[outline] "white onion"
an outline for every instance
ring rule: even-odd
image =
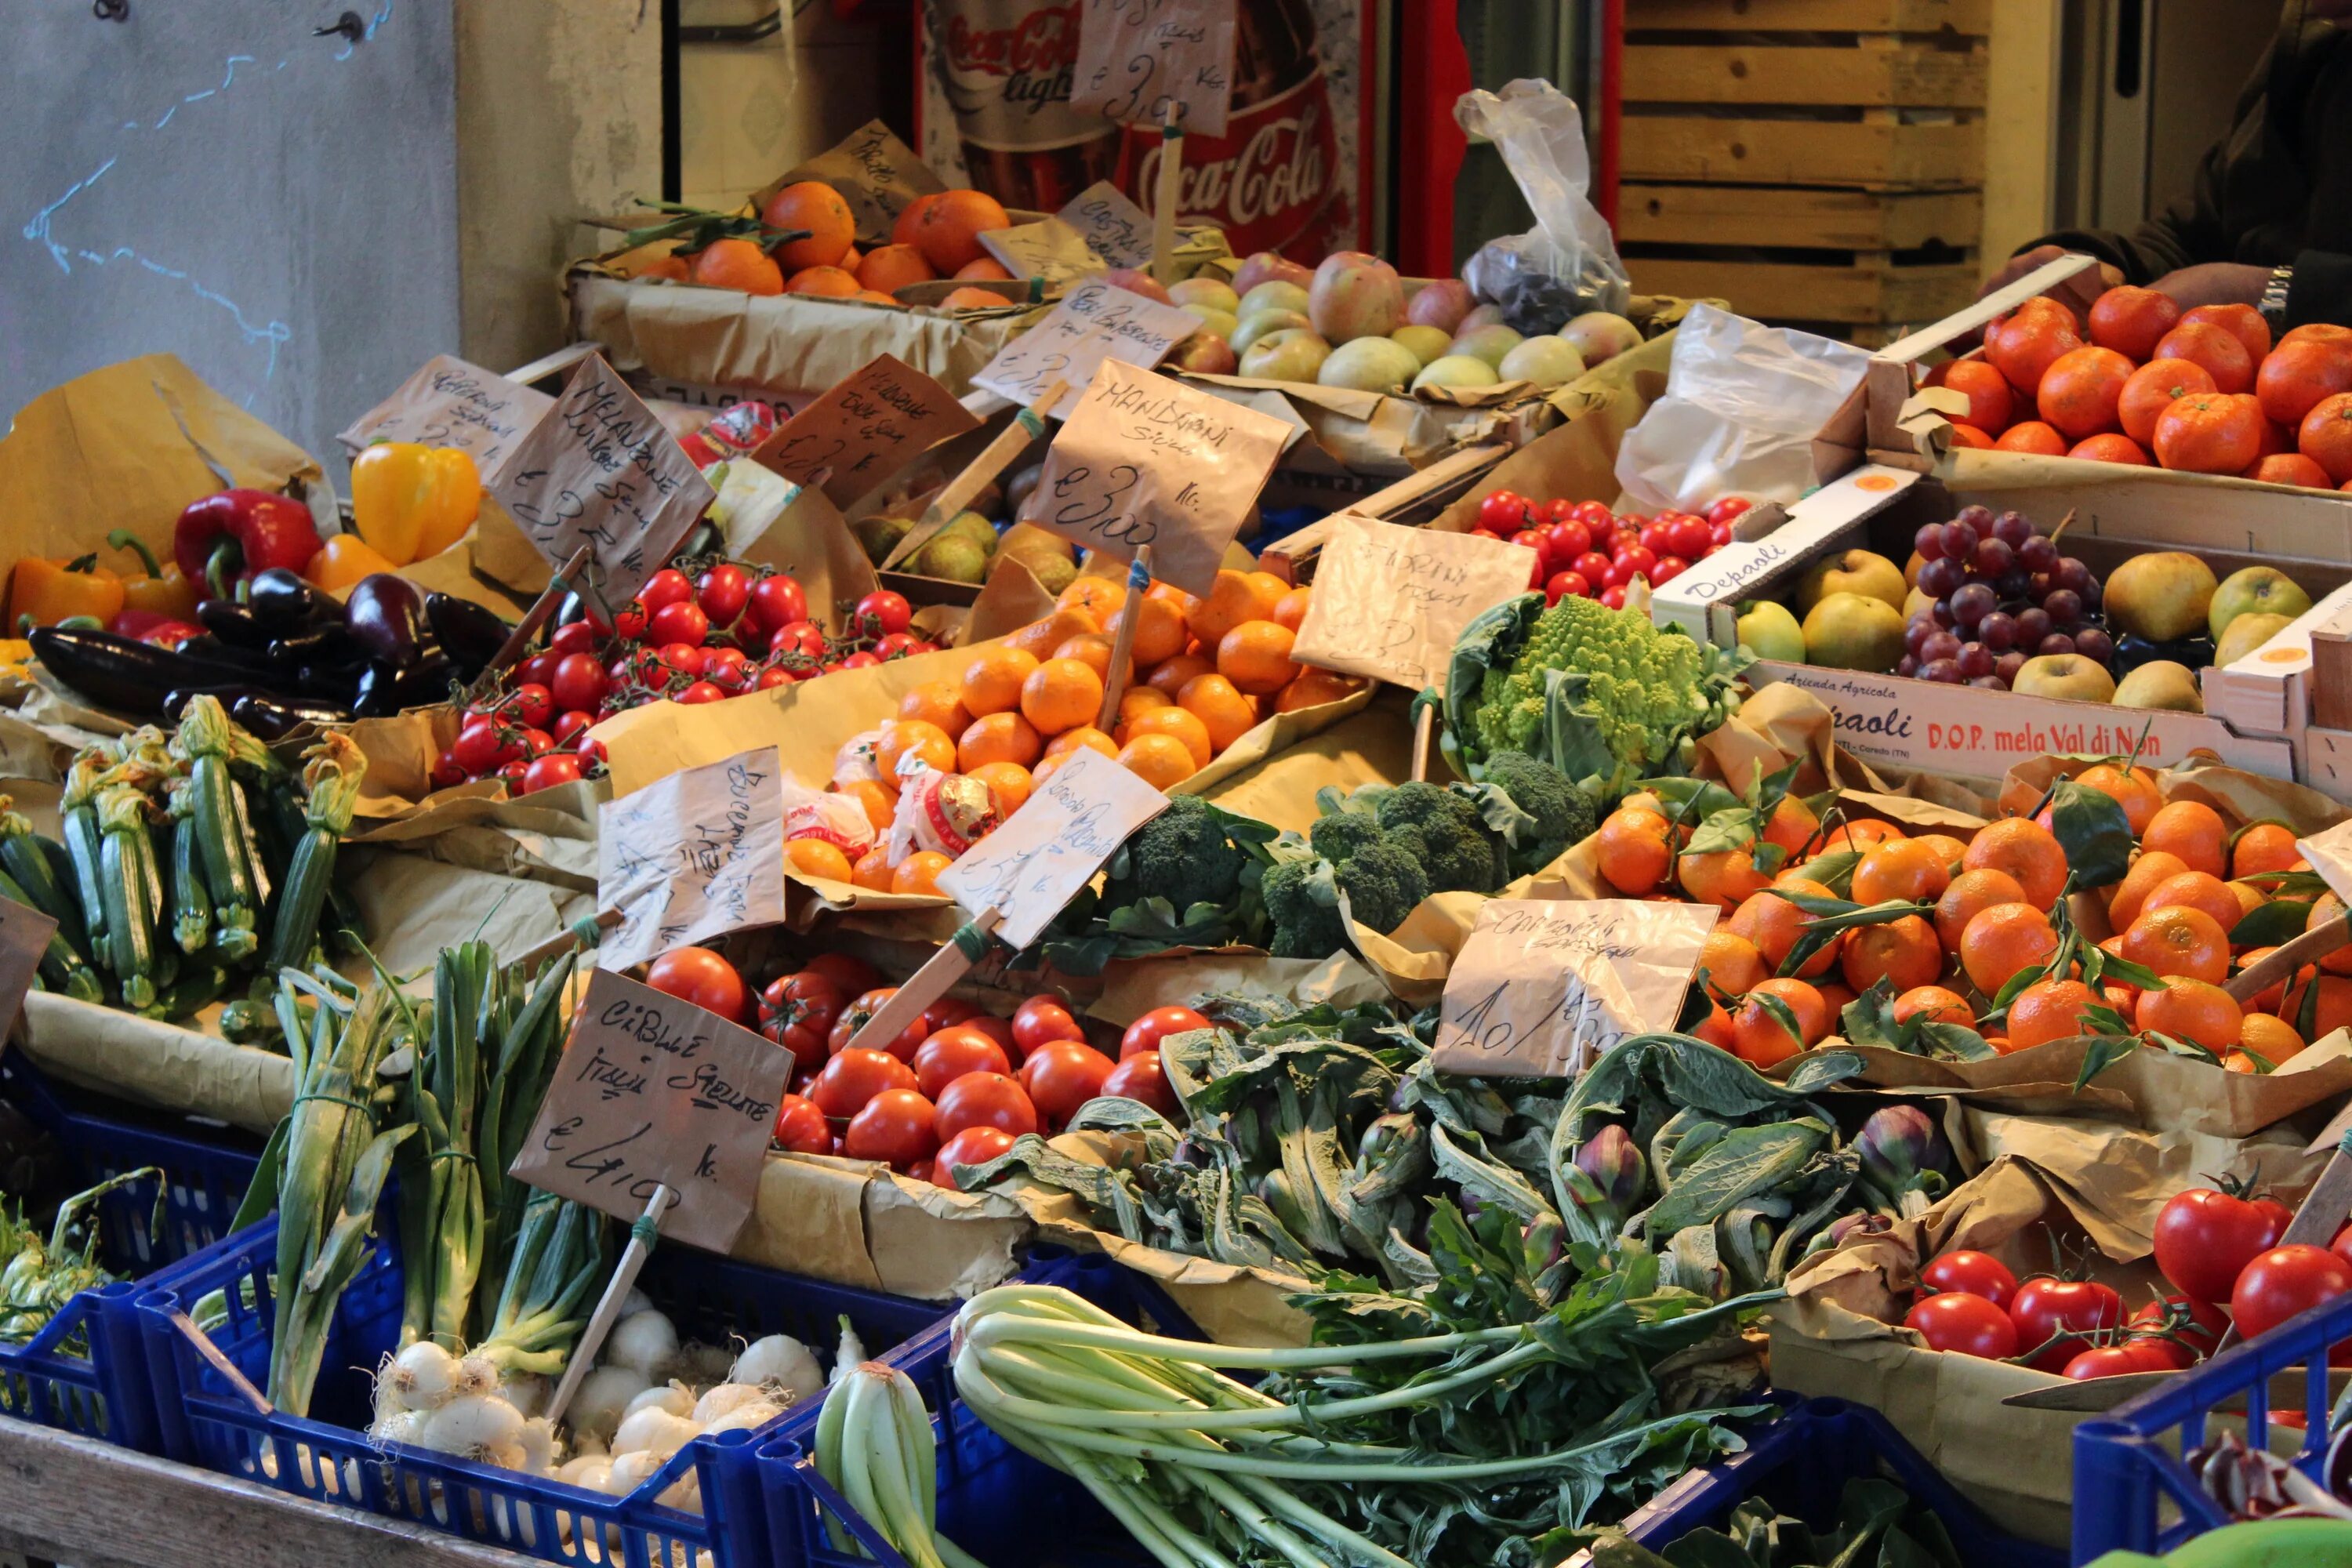
[[[700,1433],[700,1426],[689,1418],[678,1416],[658,1408],[648,1408],[623,1420],[613,1443],[615,1455],[625,1457],[635,1452],[650,1452],[665,1459]]]
[[[840,1321],[841,1332],[836,1350],[835,1365],[827,1385],[840,1383],[867,1358],[861,1341],[845,1315]]]
[[[624,1319],[653,1309],[653,1303],[642,1289],[632,1286],[624,1296],[618,1317]]]
[[[483,1357],[469,1354],[458,1359],[453,1391],[455,1395],[490,1394],[498,1393],[502,1370],[494,1363]]]
[[[575,1429],[570,1433],[569,1447],[574,1458],[609,1457],[609,1447],[604,1437],[593,1433]]]
[[[766,1393],[761,1387],[750,1384],[725,1382],[709,1388],[699,1396],[689,1413],[697,1420],[706,1424],[714,1421],[746,1404],[767,1401]]]
[[[609,1335],[603,1358],[605,1364],[633,1368],[645,1374],[648,1381],[666,1374],[680,1349],[677,1333],[670,1320],[656,1310],[647,1310],[622,1319]]]
[[[526,1461],[520,1468],[543,1476],[553,1469],[557,1449],[557,1436],[553,1424],[545,1416],[526,1418],[519,1443]]]
[[[595,1491],[604,1491],[604,1481],[611,1469],[612,1460],[605,1455],[583,1455],[568,1461],[558,1470],[556,1478],[560,1482]]]
[[[703,1512],[699,1488],[698,1472],[690,1469],[657,1497],[656,1501],[666,1507],[698,1515]]]
[[[814,1393],[825,1386],[824,1370],[805,1346],[787,1335],[770,1335],[752,1343],[739,1356],[729,1375],[729,1383],[782,1388],[797,1399]]]
[[[528,1451],[522,1444],[517,1443],[484,1450],[478,1457],[483,1461],[498,1468],[519,1472],[534,1473],[529,1462]]]
[[[689,1342],[682,1347],[678,1356],[679,1375],[690,1384],[702,1388],[725,1381],[736,1353],[729,1347],[698,1342]]]
[[[367,1435],[372,1441],[380,1444],[397,1442],[415,1445],[421,1442],[419,1434],[427,1412],[396,1409],[380,1415],[368,1429]]]
[[[511,1405],[492,1395],[469,1395],[453,1398],[430,1413],[420,1429],[419,1439],[425,1447],[478,1458],[518,1445],[525,1423]]]
[[[496,1391],[528,1419],[536,1415],[543,1409],[551,1390],[549,1379],[535,1373],[509,1372]]]
[[[657,1457],[645,1450],[617,1455],[612,1459],[603,1489],[610,1496],[625,1497],[653,1477],[667,1463],[667,1456]]]
[[[754,1430],[782,1413],[783,1405],[766,1400],[759,1400],[739,1405],[706,1424],[702,1431],[707,1436],[734,1430]]]
[[[650,1380],[643,1373],[628,1367],[606,1365],[593,1370],[583,1378],[570,1409],[571,1424],[575,1432],[585,1432],[608,1439],[622,1420],[628,1403],[649,1386]]]
[[[658,1408],[676,1415],[684,1416],[693,1415],[698,1407],[695,1396],[683,1384],[673,1382],[648,1387],[632,1398],[623,1410],[623,1422],[643,1409]]]
[[[402,1409],[430,1411],[446,1401],[456,1394],[460,1367],[457,1359],[433,1342],[420,1340],[394,1356],[379,1382],[379,1403],[386,1387]]]

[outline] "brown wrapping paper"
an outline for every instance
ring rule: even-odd
[[[2174,769],[2152,771],[2152,778],[2165,801],[2191,800],[2206,804],[2220,814],[2232,831],[2252,821],[2272,820],[2286,823],[2300,837],[2308,837],[2352,816],[2345,805],[2314,789],[2287,781],[2269,778],[2212,762]],[[2042,757],[2012,768],[2001,784],[1999,802],[2003,814],[2021,815],[2035,807],[2058,779],[2075,776],[2105,759],[2083,757]]]
[[[42,1069],[71,1084],[155,1108],[211,1118],[256,1133],[267,1133],[290,1107],[294,1089],[290,1058],[256,1048],[232,1046],[214,1036],[48,993],[36,992],[26,996],[18,1039],[23,1049]]]
[[[1246,952],[1222,952],[1114,962],[1105,967],[1102,992],[1087,1008],[1087,1015],[1122,1028],[1150,1009],[1213,993],[1263,997],[1308,1005],[1328,1003],[1342,1009],[1366,1003],[1388,1003],[1389,992],[1380,977],[1344,952],[1322,960],[1280,959]]]
[[[75,753],[87,745],[127,733],[133,726],[111,715],[89,707],[56,681],[44,668],[36,665],[32,682],[9,679],[0,690],[0,780],[34,780],[61,784]]]

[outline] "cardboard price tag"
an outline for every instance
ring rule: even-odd
[[[2338,898],[2352,903],[2352,818],[2307,837],[2296,840],[2296,849]]]
[[[1052,289],[1102,272],[1106,265],[1076,230],[1057,216],[1048,216],[1040,222],[982,233],[978,237],[984,249],[1017,279],[1035,278]]]
[[[1066,420],[1077,405],[1080,394],[1105,363],[1116,361],[1150,368],[1203,324],[1198,317],[1096,279],[1076,286],[1038,325],[1012,341],[972,378],[975,384],[1024,405],[1035,400],[1057,379],[1072,389],[1050,413]]]
[[[0,899],[0,1040],[10,1033],[36,975],[40,959],[58,927],[55,920],[37,910],[12,900]]]
[[[1286,422],[1113,359],[1102,363],[1076,409],[1047,450],[1041,479],[1027,500],[1023,519],[1116,559],[1131,560],[1139,546],[1151,546],[1153,575],[1195,595],[1208,595],[1227,549],[1293,432]]]
[[[751,1212],[778,1107],[793,1067],[793,1056],[756,1033],[673,996],[600,969],[592,974],[553,1080],[509,1173],[522,1182],[631,1221],[642,1215],[658,1185],[678,1194],[660,1220],[662,1234],[718,1253],[729,1251]]]
[[[1028,946],[1136,829],[1169,807],[1169,799],[1114,760],[1082,746],[1009,818],[938,877],[938,885],[971,913],[995,909],[1004,917],[996,933],[1015,949]]]
[[[1237,0],[1086,0],[1069,97],[1071,109],[1127,123],[1160,124],[1177,116],[1187,132],[1212,136],[1223,136],[1229,123],[1235,46]]]
[[[1444,678],[1456,637],[1476,615],[1527,590],[1538,557],[1530,549],[1471,534],[1413,528],[1344,514],[1337,517],[1317,561],[1314,594],[1291,657],[1307,663],[1418,689]]]
[[[786,422],[752,454],[754,461],[803,486],[816,483],[837,506],[846,507],[929,447],[976,427],[981,421],[933,379],[885,353],[829,390]]]
[[[622,920],[595,950],[595,963],[603,969],[623,970],[668,950],[738,930],[781,923],[786,919],[782,771],[777,749],[771,746],[675,773],[599,808],[598,908],[620,912]]]
[[[591,575],[601,577],[604,595],[615,605],[626,601],[664,565],[716,494],[681,446],[600,354],[591,356],[487,482],[539,553],[559,570],[583,546],[591,552]]]
[[[1480,907],[1475,925],[1447,975],[1433,1060],[1443,1070],[1494,1077],[1573,1075],[1628,1035],[1673,1027],[1704,942],[1719,917],[1715,907],[1632,900],[1494,900]]]
[[[760,194],[761,203],[777,189],[807,180],[828,184],[841,195],[852,212],[859,244],[869,247],[887,243],[898,215],[918,197],[946,190],[946,183],[878,119],[866,123],[834,147],[793,168]]]
[[[453,356],[436,354],[388,397],[339,435],[339,440],[353,454],[377,440],[409,442],[468,452],[483,473],[488,475],[553,405],[550,395]]]
[[[1149,263],[1152,253],[1150,216],[1109,181],[1098,181],[1066,204],[1055,216],[1076,231],[1087,247],[1109,268],[1138,268]]]

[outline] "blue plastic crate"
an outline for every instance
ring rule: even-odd
[[[1012,1447],[952,1395],[951,1320],[877,1360],[902,1369],[917,1383],[932,1412],[938,1458],[937,1528],[984,1564],[1051,1562],[1058,1568],[1150,1568],[1154,1560],[1077,1480]],[[907,1563],[819,1474],[814,1460],[815,1407],[792,1412],[758,1451],[759,1488],[764,1495],[770,1562],[779,1568],[904,1568]],[[1156,1284],[1105,1258],[1046,1251],[1020,1276],[1024,1282],[1063,1286],[1124,1320],[1173,1337],[1200,1339],[1199,1331]],[[832,1547],[824,1525],[829,1514],[865,1548],[861,1554]]]
[[[1833,1399],[1794,1400],[1784,1397],[1785,1408],[1778,1419],[1748,1429],[1745,1451],[1686,1473],[1622,1522],[1631,1538],[1655,1552],[1698,1528],[1723,1528],[1735,1507],[1755,1497],[1817,1529],[1834,1524],[1844,1487],[1851,1479],[1877,1478],[1895,1483],[1939,1518],[1968,1568],[2065,1568],[2066,1552],[2006,1534],[1994,1526],[1873,1409]]]
[[[274,1215],[189,1265],[165,1271],[136,1300],[167,1457],[312,1499],[395,1517],[561,1563],[625,1564],[626,1568],[752,1568],[769,1562],[752,1454],[770,1428],[695,1439],[634,1494],[619,1499],[404,1445],[378,1446],[366,1437],[374,1368],[397,1344],[404,1297],[395,1219],[388,1205],[379,1220],[376,1249],[342,1296],[327,1340],[310,1418],[257,1411],[180,1327],[178,1317],[208,1293],[223,1291],[229,1320],[208,1337],[257,1388],[266,1384],[273,1330],[277,1222]],[[781,1332],[801,1339],[829,1360],[845,1314],[871,1355],[898,1345],[940,1323],[943,1306],[808,1279],[671,1244],[657,1250],[637,1283],[688,1338],[714,1343]],[[691,1472],[701,1489],[700,1516],[652,1500]]]
[[[174,1131],[128,1109],[100,1113],[79,1098],[52,1088],[20,1053],[0,1054],[0,1097],[52,1140],[68,1194],[134,1170],[152,1165],[163,1172],[160,1221],[155,1181],[137,1182],[105,1196],[97,1205],[100,1263],[119,1279],[113,1285],[79,1294],[27,1345],[0,1347],[0,1413],[150,1453],[161,1452],[158,1419],[131,1303],[142,1287],[132,1282],[220,1241],[258,1162],[258,1148],[240,1146],[241,1135],[221,1129],[216,1145],[185,1124]]]
[[[2232,1521],[2199,1486],[2179,1456],[2207,1442],[2209,1418],[2224,1411],[2243,1417],[2247,1443],[2261,1447],[2271,1438],[2271,1379],[2299,1365],[2305,1436],[2294,1462],[2317,1479],[2329,1436],[2328,1348],[2352,1338],[2352,1297],[2344,1297],[2313,1309],[2074,1428],[2073,1561],[2081,1565],[2114,1550],[2166,1553],[2191,1538]]]

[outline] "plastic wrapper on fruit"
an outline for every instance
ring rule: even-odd
[[[1499,94],[1479,89],[1464,95],[1455,104],[1455,119],[1465,132],[1494,142],[1537,218],[1537,228],[1483,245],[1465,267],[1463,276],[1477,298],[1501,307],[1506,323],[1524,335],[1550,334],[1574,316],[1597,310],[1622,315],[1632,294],[1609,225],[1587,198],[1592,174],[1578,105],[1547,81],[1523,79],[1509,82]]]
[[[914,852],[931,850],[955,859],[1001,823],[987,783],[965,774],[942,773],[919,764],[911,774],[902,773],[902,786],[889,837],[889,862],[895,867]]]

